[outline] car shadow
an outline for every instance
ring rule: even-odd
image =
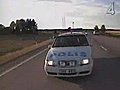
[[[79,85],[83,90],[120,90],[120,57],[116,57],[112,58],[95,58],[94,60],[94,64],[93,73],[89,76],[80,77],[68,78],[59,78],[59,79],[74,83],[75,84]]]

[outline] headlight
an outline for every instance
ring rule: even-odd
[[[60,61],[59,64],[61,67],[65,67],[66,65],[67,64],[63,61]]]
[[[47,64],[51,66],[55,64],[54,63],[53,61],[48,61]]]
[[[50,60],[50,62],[48,59],[47,64],[49,66],[56,66],[58,64],[54,61]]]
[[[88,59],[83,59],[81,64],[84,65],[91,63],[90,62],[90,60]]]

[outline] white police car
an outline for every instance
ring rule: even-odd
[[[69,33],[64,33],[60,35],[57,36],[54,41],[51,47],[46,56],[44,68],[45,71],[48,76],[67,77],[71,77],[80,76],[90,75],[92,71],[93,65],[92,54],[91,50],[91,46],[90,46],[85,34],[78,32],[67,32]]]

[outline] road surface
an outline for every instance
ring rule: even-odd
[[[58,78],[48,77],[46,76],[44,71],[43,68],[45,56],[47,52],[47,50],[45,50],[37,54],[35,54],[32,56],[31,57],[33,58],[26,59],[29,61],[22,64],[22,65],[0,77],[0,90],[120,90],[120,55],[115,53],[118,53],[120,49],[120,47],[113,47],[116,45],[112,43],[116,41],[107,41],[108,45],[108,48],[107,46],[105,37],[103,40],[103,37],[105,36],[89,36],[87,37],[91,39],[90,40],[93,46],[92,48],[93,50],[94,66],[92,75],[83,77],[67,78]],[[118,43],[117,40],[116,42]],[[99,43],[98,41],[99,39]],[[120,46],[120,43],[119,44]]]

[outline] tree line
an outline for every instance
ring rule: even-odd
[[[104,34],[106,30],[106,26],[103,24],[100,29],[99,29],[97,25],[95,25],[94,30],[94,31],[98,31],[102,33],[103,34]]]
[[[9,26],[10,27],[5,27],[4,25],[0,24],[0,33],[12,34],[10,33],[14,34],[18,34],[29,33],[36,33],[37,28],[37,24],[35,20],[33,19],[25,19],[27,20],[23,19],[18,19],[20,20],[12,21]]]

